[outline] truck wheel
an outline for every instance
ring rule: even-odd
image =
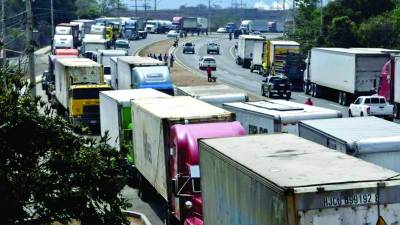
[[[349,108],[348,113],[349,118],[350,117],[353,117],[351,110]]]
[[[272,94],[269,90],[268,92],[268,98],[272,98],[273,95]]]
[[[262,96],[266,96],[265,91],[262,85],[261,90],[261,94]]]
[[[342,99],[343,97],[342,92],[339,92],[338,97],[338,104],[343,105],[343,100]]]
[[[361,111],[360,116],[363,117],[364,115],[363,111],[362,113]]]
[[[289,100],[291,99],[291,93],[287,93],[286,95],[286,99]]]

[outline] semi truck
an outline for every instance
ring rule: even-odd
[[[236,64],[240,65],[244,68],[250,68],[251,64],[251,62],[253,59],[253,50],[255,45],[256,45],[262,48],[262,46],[265,40],[263,37],[252,35],[240,35],[239,37],[238,44],[238,48],[236,56]]]
[[[398,119],[400,116],[400,56],[392,54],[391,58],[384,65],[381,70],[379,87],[378,89],[378,93],[380,96],[384,96],[387,100],[395,106],[395,114]]]
[[[161,91],[170,95],[174,95],[174,90],[169,69],[165,62],[160,61],[149,57],[131,56],[123,56],[117,58],[117,71],[116,76],[111,78],[114,85],[115,83],[114,89],[121,90],[128,89],[151,88]]]
[[[111,58],[114,57],[122,56],[126,56],[128,55],[127,51],[123,50],[98,50],[97,57],[97,62],[103,65],[104,69],[104,75],[111,75]]]
[[[249,98],[246,92],[244,92],[223,84],[215,85],[187,86],[182,86],[176,87],[176,91],[178,96],[190,96],[216,106],[221,107],[223,103],[238,102],[247,102]]]
[[[170,97],[170,96],[161,92],[151,89],[135,89],[133,90],[122,90],[104,91],[100,92],[100,119],[101,135],[104,136],[107,131],[109,139],[107,140],[107,144],[113,147],[118,151],[122,152],[126,156],[129,167],[130,177],[135,178],[134,169],[134,164],[133,143],[132,141],[133,133],[132,133],[134,124],[132,123],[131,104],[131,100],[145,98],[161,98]]]
[[[311,51],[311,58],[308,59],[308,67],[304,75],[304,87],[306,94],[310,94],[315,97],[320,97],[337,99],[339,104],[343,105],[347,105],[358,97],[364,95],[370,95],[376,93],[379,86],[380,77],[380,73],[383,66],[390,58],[390,54],[360,49],[328,48],[313,48]],[[341,65],[339,66],[331,66],[333,65]]]
[[[172,25],[173,25],[176,30],[181,30],[185,35],[188,33],[192,33],[192,36],[194,33],[198,33],[199,31],[198,21],[196,17],[173,17]]]
[[[56,34],[55,36],[54,34],[52,45],[52,52],[54,53],[56,49],[73,49],[74,47],[73,39],[72,35],[60,35]]]
[[[253,20],[251,28],[251,32],[257,31],[262,32],[268,32],[268,21],[266,20]]]
[[[227,103],[223,104],[223,108],[236,114],[237,121],[241,122],[242,126],[247,130],[248,134],[257,134],[286,132],[298,135],[298,122],[302,120],[324,119],[331,118],[338,118],[342,117],[341,112],[334,110],[323,108],[282,100],[270,100],[268,101],[242,102],[234,103]]]
[[[52,101],[59,115],[65,115],[73,124],[82,124],[87,125],[97,130],[99,125],[99,92],[112,89],[109,86],[104,84],[103,69],[101,65],[91,60],[84,58],[57,58],[55,64],[55,95]]]
[[[375,117],[359,117],[355,118],[330,119],[318,120],[300,121],[298,125],[299,127],[299,136],[332,149],[357,157],[388,169],[400,172],[400,165],[398,161],[400,157],[400,125],[396,123],[391,122]]]
[[[398,215],[400,208],[400,183],[397,172],[383,168],[362,160],[327,148],[323,146],[290,134],[275,134],[228,138],[207,139],[199,141],[200,151],[200,168],[204,224],[233,225],[251,224],[256,225],[274,224],[285,225],[322,225],[367,224],[396,224],[400,222]]]
[[[241,24],[239,28],[242,32],[244,34],[248,34],[252,32],[253,28],[252,29],[253,23],[253,21],[251,20],[243,20],[241,23]]]
[[[84,34],[89,34],[91,31],[92,25],[95,25],[96,23],[96,21],[95,20],[83,19],[78,19],[76,20],[72,20],[72,22],[83,23],[83,27],[82,38],[86,35]]]
[[[273,33],[279,32],[278,31],[277,26],[277,22],[273,21],[269,21],[271,22],[268,22],[267,27],[268,25],[268,32]]]
[[[145,29],[145,22],[143,18],[133,18],[126,21],[124,26],[123,29],[123,35],[126,39],[131,40],[146,39],[147,37],[147,32]]]
[[[108,49],[108,45],[109,45],[107,40],[102,38],[101,39],[96,37],[92,38],[87,36],[83,39],[81,51],[84,55],[88,53],[90,53],[97,56],[97,52],[100,50],[104,50]],[[90,58],[92,57],[87,57]]]
[[[274,40],[267,40],[262,44],[254,45],[253,52],[253,59],[250,68],[252,72],[255,70],[260,74],[269,75],[275,75],[276,71],[274,66],[278,66],[283,69],[285,62],[281,60],[286,58],[282,57],[290,53],[299,54],[300,50],[300,44],[296,42],[292,41]],[[298,74],[296,79],[303,79],[303,74]],[[264,71],[263,64],[264,62],[266,65],[266,71]],[[277,72],[286,75],[282,70]],[[275,61],[280,60],[279,63]],[[276,62],[279,65],[275,65]]]
[[[208,22],[208,18],[199,17],[197,18],[198,28],[198,32],[202,33],[203,35],[204,33],[208,35],[208,30],[209,26]]]
[[[210,138],[245,135],[245,131],[238,122],[233,122],[234,114],[190,97],[184,96],[179,97],[142,99],[135,100],[131,103],[133,108],[134,136],[133,143],[134,147],[135,165],[138,172],[139,194],[142,199],[149,200],[151,196],[157,193],[161,195],[167,207],[167,214],[166,224],[202,224],[202,204],[198,158],[198,140],[202,138]]]
[[[80,45],[80,38],[79,25],[77,24],[63,23],[61,23],[56,26],[56,32],[57,30],[58,29],[64,27],[70,28],[70,33],[67,35],[72,35],[73,39],[73,44],[75,49],[76,48]]]
[[[170,21],[162,20],[150,20],[146,22],[146,25],[145,30],[149,33],[154,33],[158,34],[161,33],[165,33],[169,31],[172,23]]]

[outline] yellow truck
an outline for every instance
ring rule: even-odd
[[[99,91],[110,90],[112,88],[108,85],[104,84],[103,66],[89,59],[83,58],[60,58],[56,60],[55,67],[55,95],[52,102],[55,106],[59,114],[64,116],[70,120],[74,124],[82,124],[93,128],[98,129],[99,125]]]
[[[275,70],[274,68],[275,64],[279,64],[279,66],[282,66],[282,61],[281,59],[289,53],[293,53],[298,54],[300,50],[300,44],[296,42],[292,41],[280,40],[266,40],[261,47],[261,45],[254,45],[253,52],[253,57],[252,62],[250,68],[251,72],[256,71],[261,75],[275,75]]]

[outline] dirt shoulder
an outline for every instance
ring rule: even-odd
[[[193,72],[188,70],[180,65],[175,61],[174,65],[171,69],[171,74],[173,82],[176,86],[189,86],[210,85],[214,85],[219,83],[213,83],[207,82],[207,78],[204,73],[204,78]],[[142,49],[139,53],[140,56],[147,56],[150,54],[163,55],[168,53],[173,43],[173,40],[165,40],[153,44]],[[247,93],[249,97],[250,101],[255,101],[265,99],[264,97],[254,95],[243,90],[240,90]]]

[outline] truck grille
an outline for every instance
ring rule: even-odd
[[[97,115],[101,114],[99,112],[99,105],[87,105],[89,106],[84,106],[83,109],[83,114],[87,116],[91,115],[95,116],[93,115]]]

